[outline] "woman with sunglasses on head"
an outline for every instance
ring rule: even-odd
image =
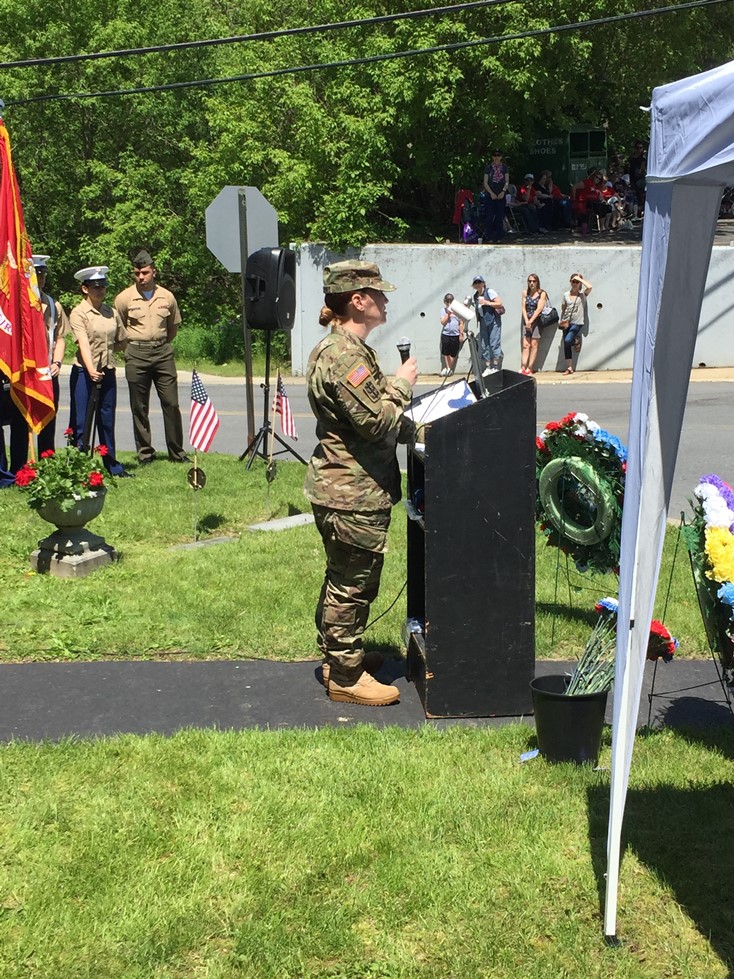
[[[540,286],[539,277],[535,274],[529,274],[527,281],[527,285],[522,294],[522,350],[521,373],[525,375],[535,374],[534,365],[537,357],[540,334],[540,318],[548,302],[547,294]]]
[[[587,298],[592,290],[592,285],[582,277],[580,273],[572,273],[570,280],[570,290],[564,294],[559,326],[563,331],[564,354],[566,361],[566,369],[562,372],[567,375],[574,374],[573,359],[574,350],[577,354],[581,348],[581,331],[586,323],[587,313]]]
[[[107,449],[102,459],[109,474],[116,476],[130,476],[115,456],[115,419],[117,392],[114,352],[125,349],[127,342],[125,330],[119,313],[105,302],[108,269],[105,265],[80,269],[74,276],[81,284],[82,300],[70,313],[71,330],[77,345],[77,355],[72,367],[70,383],[71,391],[73,442],[80,449],[83,444],[89,403],[95,387],[99,388],[96,431],[88,432],[89,443],[93,446],[96,440]]]

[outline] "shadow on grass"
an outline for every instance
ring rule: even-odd
[[[598,614],[593,607],[576,607],[570,606],[566,603],[554,602],[546,602],[538,601],[536,604],[536,614],[540,613],[552,617],[557,617],[561,619],[573,620],[588,625],[591,631],[599,618]]]
[[[210,532],[217,529],[225,523],[225,517],[220,514],[208,514],[202,516],[198,521],[197,528],[199,532]]]
[[[720,784],[689,788],[667,786],[630,790],[627,797],[622,838],[622,864],[626,850],[632,851],[673,893],[676,900],[728,969],[728,979],[734,979],[734,919],[731,908],[731,888],[734,875],[734,859],[731,842],[734,831],[734,785]],[[609,789],[605,786],[590,786],[587,793],[590,849],[597,882],[600,910],[605,906],[606,847],[609,806]],[[709,730],[680,730],[676,735],[692,744],[700,745],[730,758],[734,757],[734,730]],[[625,900],[620,893],[620,904]]]

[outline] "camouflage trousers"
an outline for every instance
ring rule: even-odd
[[[364,653],[362,637],[368,618],[370,605],[377,596],[387,543],[387,536],[391,515],[391,511],[361,512],[338,511],[314,505],[313,510],[317,527],[321,535],[326,555],[326,572],[315,615],[319,649],[329,661],[347,670],[360,665]]]

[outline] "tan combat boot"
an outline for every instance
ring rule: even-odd
[[[374,676],[382,668],[384,661],[383,656],[376,650],[364,652],[364,654],[361,665],[366,672]],[[328,685],[331,667],[327,659],[322,664],[322,684],[328,689]]]
[[[333,701],[357,704],[368,706],[383,706],[398,702],[401,693],[397,687],[380,683],[367,672],[358,670],[349,672],[338,670],[332,668],[327,689],[329,698]]]

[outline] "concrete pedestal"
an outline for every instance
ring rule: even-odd
[[[61,528],[40,541],[38,547],[30,556],[31,567],[39,573],[48,573],[63,578],[82,578],[99,568],[118,560],[118,552],[100,536],[92,533],[87,528]]]

